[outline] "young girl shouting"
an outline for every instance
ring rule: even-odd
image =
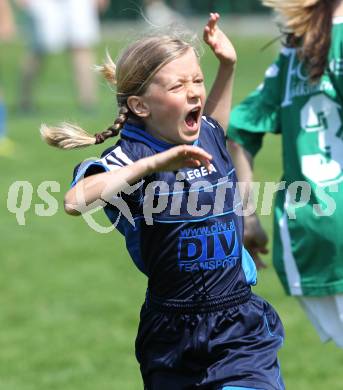
[[[282,344],[283,328],[277,314],[267,302],[251,293],[251,285],[256,284],[256,271],[253,261],[242,246],[243,227],[239,199],[235,195],[236,174],[226,149],[224,133],[229,117],[227,107],[231,105],[232,82],[236,57],[235,50],[226,36],[217,26],[219,14],[211,14],[204,31],[204,39],[221,63],[211,92],[206,101],[204,82],[197,52],[192,45],[175,36],[151,36],[140,39],[125,50],[116,65],[110,60],[101,69],[106,78],[116,84],[116,92],[119,114],[112,127],[92,137],[76,126],[67,125],[57,128],[42,127],[42,133],[48,143],[65,149],[99,143],[120,133],[120,140],[105,152],[100,159],[82,164],[76,170],[72,187],[65,196],[65,209],[68,214],[77,215],[91,207],[102,204],[108,217],[125,237],[128,250],[137,267],[148,276],[148,289],[142,310],[136,345],[136,356],[139,361],[145,389],[153,390],[204,389],[284,389],[277,360],[277,351]],[[119,199],[129,207],[133,220],[125,219],[114,204]],[[149,207],[153,209],[149,218],[145,218]]]

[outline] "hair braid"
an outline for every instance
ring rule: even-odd
[[[95,140],[96,138],[95,144],[103,143],[105,140],[111,137],[114,137],[118,135],[125,122],[127,121],[128,117],[129,110],[126,104],[125,103],[121,105],[118,116],[115,120],[113,124],[104,131],[100,133],[95,134]]]

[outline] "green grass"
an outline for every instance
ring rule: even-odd
[[[72,218],[65,215],[62,209],[63,195],[68,188],[74,166],[85,158],[99,153],[104,146],[95,147],[80,151],[65,152],[52,149],[41,142],[38,132],[40,122],[56,123],[61,120],[73,120],[93,132],[103,130],[114,118],[114,98],[104,82],[100,82],[100,105],[94,113],[82,113],[75,103],[68,57],[61,54],[49,59],[37,86],[37,102],[40,109],[37,113],[25,116],[17,113],[15,108],[19,79],[19,65],[23,50],[19,45],[1,47],[1,81],[9,106],[9,134],[15,145],[15,153],[9,158],[0,157],[1,180],[0,235],[1,239],[0,274],[0,390],[50,390],[54,389],[73,390],[142,389],[141,380],[134,354],[134,342],[138,320],[139,308],[143,300],[146,283],[145,278],[136,271],[126,251],[123,239],[117,233],[99,234],[89,228],[82,218]],[[275,306],[284,322],[287,336],[280,358],[287,389],[298,390],[341,389],[343,353],[331,344],[322,345],[294,298],[286,297],[272,268],[268,255],[269,269],[260,273],[258,286],[254,289]],[[249,39],[233,38],[239,55],[234,98],[239,102],[260,81],[266,66],[275,55],[275,47],[262,52],[258,49],[270,38]],[[7,210],[6,203],[9,186],[16,180],[29,181],[35,190],[30,210],[25,214],[26,226],[19,226],[14,215]],[[278,180],[280,173],[280,143],[277,137],[266,138],[265,146],[256,163],[256,178],[262,180]],[[58,199],[58,212],[51,217],[40,217],[35,214],[35,204],[43,202],[36,195],[38,184],[47,180],[60,182],[61,192],[53,195]],[[207,53],[202,60],[208,83],[214,78],[216,63]],[[271,217],[262,219],[267,230],[271,235]],[[114,53],[118,45],[114,42],[107,42],[106,46]],[[98,59],[103,57],[104,47],[98,50]],[[100,221],[107,224],[104,217],[98,216]]]

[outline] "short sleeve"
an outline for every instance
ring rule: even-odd
[[[73,174],[73,180],[71,186],[73,187],[77,182],[86,177],[96,174],[115,170],[120,168],[124,166],[132,164],[133,162],[127,154],[122,150],[121,146],[118,145],[105,151],[100,159],[92,159],[86,160],[75,167]]]
[[[253,155],[257,153],[261,146],[264,133],[281,133],[280,118],[282,75],[282,66],[284,62],[284,57],[281,51],[279,58],[269,67],[265,73],[265,78],[263,84],[261,85],[231,111],[230,122],[227,134],[228,138],[240,144],[245,148]]]
[[[217,140],[219,140],[220,143],[224,145],[226,144],[225,133],[223,129],[219,123],[214,119],[212,117],[206,116],[204,115],[202,118],[206,123],[211,130]]]
[[[106,150],[99,159],[93,159],[87,160],[78,165],[74,170],[73,179],[71,186],[75,186],[77,182],[86,177],[97,174],[116,170],[134,163],[134,157],[127,146],[124,151],[119,140],[119,144]],[[133,184],[118,194],[113,194],[112,200],[108,202],[104,209],[111,222],[118,224],[118,230],[120,223],[122,215],[129,220],[132,216],[136,216],[141,213],[142,193],[142,186],[144,181],[140,180],[139,182]]]

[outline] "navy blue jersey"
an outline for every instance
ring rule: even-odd
[[[253,260],[242,246],[243,230],[243,220],[241,216],[241,202],[236,190],[236,174],[230,157],[226,149],[224,132],[217,122],[208,117],[203,117],[199,137],[195,143],[213,156],[211,172],[204,167],[196,168],[184,168],[174,172],[159,172],[146,177],[108,204],[104,209],[109,219],[125,237],[127,249],[138,268],[148,276],[149,280],[148,286],[151,293],[162,298],[191,299],[198,295],[214,296],[228,295],[249,285],[256,283],[256,270]],[[105,151],[100,159],[82,164],[74,170],[74,183],[85,176],[115,169],[128,165],[142,158],[150,156],[175,146],[152,137],[145,130],[126,123],[121,132],[120,140],[113,146]],[[131,215],[127,218],[127,209]],[[119,200],[122,207],[117,207]]]

